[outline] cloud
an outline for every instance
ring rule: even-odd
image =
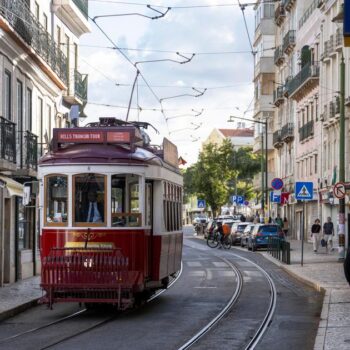
[[[249,53],[240,54],[206,55],[200,53],[250,50],[241,11],[239,6],[192,9],[172,9],[164,18],[153,21],[137,16],[118,17],[107,19],[99,19],[98,22],[119,47],[155,49],[163,51],[175,51],[188,54],[194,52],[198,53],[189,64],[180,64],[168,61],[156,63],[144,63],[139,65],[146,82],[141,77],[133,98],[132,107],[141,106],[141,112],[136,109],[131,110],[130,119],[140,119],[150,122],[163,134],[176,142],[181,153],[190,163],[195,161],[202,142],[214,127],[232,127],[227,121],[229,115],[237,111],[236,106],[242,111],[246,109],[253,97],[253,88],[251,82],[253,78],[253,59]],[[89,101],[124,106],[128,105],[132,84],[136,73],[135,68],[114,50],[81,48],[81,66],[89,75]],[[141,12],[145,14],[146,7],[96,3],[91,2],[89,11],[91,17],[102,14]],[[127,108],[111,108],[89,104],[85,110],[92,121],[99,116],[113,116],[125,118]],[[137,51],[130,51],[125,52],[132,61],[170,59],[179,60],[178,56],[173,53]],[[159,98],[170,97],[183,94],[195,94],[191,87],[205,88],[225,85],[234,86],[230,88],[208,89],[203,96],[197,98],[188,96],[163,100],[164,115],[159,111],[161,107],[154,95]],[[82,37],[81,44],[112,46],[92,24],[93,33]],[[165,117],[184,113],[192,113],[192,109],[198,110],[205,109],[199,118],[187,117],[174,119],[166,122]],[[249,28],[253,27],[253,11],[247,7],[246,12]],[[189,6],[189,0],[171,1],[172,6]],[[210,5],[228,3],[220,0],[207,0],[200,3]],[[191,130],[191,122],[202,122],[202,127],[197,130]],[[155,143],[162,139],[155,134],[150,136]],[[183,128],[187,130],[175,132],[169,136],[169,132]],[[165,0],[151,3],[167,5]],[[125,83],[129,86],[116,86],[115,83]],[[146,108],[153,108],[157,110],[147,112]],[[152,92],[146,85],[152,85]],[[196,142],[191,141],[197,138],[201,138]]]

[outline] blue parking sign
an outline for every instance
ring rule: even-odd
[[[200,208],[206,208],[206,201],[202,199],[198,199],[197,202],[197,207]]]

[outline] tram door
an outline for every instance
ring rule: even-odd
[[[147,180],[145,186],[145,226],[150,228],[149,242],[148,247],[148,269],[150,275],[152,271],[153,261],[153,181]]]

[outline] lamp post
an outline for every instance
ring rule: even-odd
[[[261,206],[263,217],[265,217],[265,203],[267,206],[268,200],[268,141],[268,136],[267,121],[262,121],[254,120],[246,118],[238,117],[234,116],[230,116],[230,118],[227,122],[231,122],[235,121],[232,119],[238,119],[252,122],[253,123],[260,124],[264,125],[265,129],[265,157],[263,155],[264,141],[263,133],[262,132],[261,152],[261,163],[262,181],[261,185],[262,193],[261,202]],[[264,158],[265,158],[265,162],[264,163]]]

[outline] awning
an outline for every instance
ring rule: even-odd
[[[5,181],[5,189],[6,187],[8,191],[10,196],[16,196],[23,197],[23,185],[12,179],[8,177],[4,176],[0,176],[0,181],[1,179],[4,183]]]

